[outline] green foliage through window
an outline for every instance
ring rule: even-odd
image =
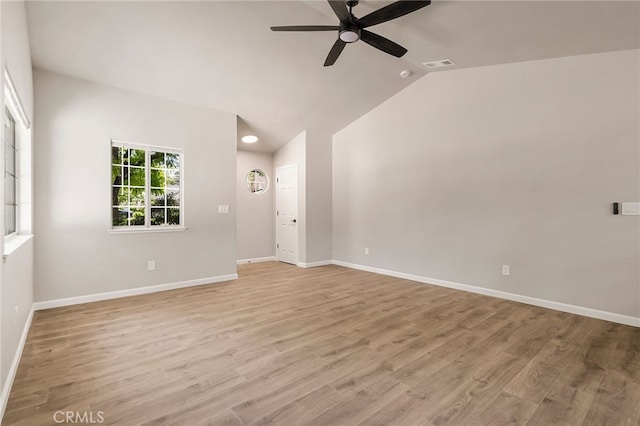
[[[112,141],[111,153],[112,173],[112,224],[113,228],[130,227],[182,226],[181,170],[182,154],[174,151],[162,151],[154,148],[134,147]]]

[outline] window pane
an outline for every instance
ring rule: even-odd
[[[129,149],[129,164],[133,166],[145,166],[145,150],[137,149]]]
[[[167,191],[167,206],[179,206],[180,202],[179,191]]]
[[[112,226],[116,227],[117,226],[127,226],[128,224],[127,217],[128,219],[128,208],[124,207],[112,207]]]
[[[8,235],[13,233],[16,232],[16,211],[15,207],[13,208],[7,208],[7,206],[5,206],[5,235]]]
[[[170,225],[179,225],[180,223],[180,209],[178,208],[168,208],[167,211],[167,223]]]
[[[10,205],[17,205],[16,198],[16,178],[13,176],[5,174],[5,208]]]
[[[166,167],[170,169],[179,169],[180,167],[180,156],[179,154],[171,153],[167,153],[166,156]]]
[[[128,205],[128,196],[129,196],[127,188],[113,186],[112,189],[112,206],[124,206]]]
[[[151,167],[160,168],[165,168],[164,164],[165,154],[162,152],[157,152],[153,151],[150,153],[151,159]]]
[[[16,152],[14,147],[11,144],[7,143],[5,145],[5,172],[12,175],[16,175]]]
[[[115,165],[113,166],[112,167],[112,184],[115,185],[122,185],[122,167],[119,165]]]
[[[152,208],[151,211],[151,225],[161,225],[165,224],[165,209],[163,208]]]
[[[122,160],[123,154],[124,149],[120,147],[112,147],[112,164],[122,164]]]
[[[136,186],[145,187],[145,168],[130,167],[129,182],[129,186]]]
[[[164,189],[152,189],[151,192],[151,199],[152,197],[151,204],[153,206],[165,206],[165,193]]]
[[[145,225],[145,209],[143,208],[131,208],[131,212],[130,223],[131,226],[136,226]]]
[[[179,187],[180,185],[180,174],[179,170],[173,169],[168,169],[170,170],[166,170],[165,174],[166,180],[166,186]]]
[[[151,172],[151,187],[163,188],[165,185],[165,175],[164,171],[160,170],[156,170],[152,169]]]
[[[128,191],[130,191],[130,205],[135,206],[140,206],[144,207],[145,201],[145,189],[141,188],[132,188]]]

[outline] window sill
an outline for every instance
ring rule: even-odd
[[[4,253],[3,258],[5,260],[15,252],[22,246],[27,242],[33,238],[34,235],[28,234],[26,235],[16,235],[9,238],[5,240],[4,247]]]
[[[110,229],[106,232],[113,235],[124,234],[139,234],[154,233],[177,232],[184,232],[189,228],[183,227],[159,227],[157,228],[146,228],[124,229]]]

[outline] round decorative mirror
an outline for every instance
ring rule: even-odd
[[[266,173],[262,170],[258,169],[254,169],[247,173],[246,182],[247,187],[250,192],[255,194],[259,194],[264,193],[268,190],[269,184],[269,179]]]

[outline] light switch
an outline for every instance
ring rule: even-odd
[[[510,276],[510,265],[502,265],[502,275],[505,276]]]
[[[221,214],[229,214],[230,208],[229,210],[229,205],[219,205],[218,208],[218,213]]]
[[[622,205],[622,215],[640,215],[640,202],[623,202]]]

